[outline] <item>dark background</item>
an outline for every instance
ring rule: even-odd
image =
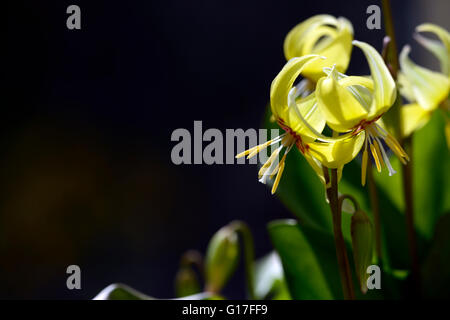
[[[172,1],[10,1],[6,3],[6,38],[2,44],[3,109],[0,142],[0,298],[38,299],[90,299],[110,283],[123,282],[152,296],[167,298],[175,296],[173,283],[181,254],[190,248],[204,251],[211,236],[217,229],[235,219],[245,220],[253,231],[258,258],[271,249],[265,226],[270,220],[292,217],[267,187],[257,182],[256,165],[173,165],[169,156],[175,143],[169,140],[175,128],[185,128],[193,132],[193,120],[203,120],[203,128],[259,128],[269,96],[270,83],[285,63],[282,48],[284,37],[293,26],[312,15],[322,13],[346,17],[354,24],[355,38],[368,42],[380,50],[384,31],[366,29],[366,7],[379,1]],[[400,45],[413,41],[410,37],[417,24],[429,20],[448,28],[446,1],[418,1],[393,1],[395,20]],[[82,272],[82,291],[66,289],[66,267],[72,264],[80,265]],[[229,297],[244,298],[243,270],[241,266],[224,293]],[[81,30],[68,30],[66,9],[71,3],[81,6]],[[368,67],[359,50],[355,50],[349,73],[368,73]]]

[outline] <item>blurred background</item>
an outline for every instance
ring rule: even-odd
[[[285,35],[296,24],[313,15],[323,13],[346,17],[354,24],[355,38],[368,42],[380,50],[384,31],[366,29],[366,7],[379,1],[253,1],[184,1],[178,0],[156,1],[14,1],[6,2],[6,40],[3,45],[2,74],[4,78],[0,143],[0,299],[90,299],[110,283],[123,282],[151,296],[169,298],[174,296],[174,279],[181,255],[190,248],[204,252],[211,236],[222,226],[235,219],[246,221],[255,236],[256,253],[259,258],[272,249],[265,227],[270,220],[292,217],[267,187],[257,182],[257,165],[173,165],[170,156],[174,142],[170,142],[171,132],[180,127],[193,132],[193,120],[202,120],[204,130],[211,128],[259,128],[269,96],[270,83],[285,63],[282,46]],[[450,29],[448,17],[450,4],[447,0],[392,1],[399,45],[413,44],[412,58],[421,64],[438,64],[416,45],[411,36],[417,24],[430,21]],[[245,298],[245,285],[242,264],[223,294],[231,298]],[[68,290],[66,268],[73,264],[80,265],[82,273],[82,290]],[[68,30],[66,9],[71,3],[81,7],[81,30]],[[361,52],[355,49],[348,73],[369,73]]]

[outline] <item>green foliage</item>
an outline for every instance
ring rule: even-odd
[[[240,250],[238,237],[234,229],[229,226],[226,226],[215,233],[208,246],[206,256],[205,267],[206,285],[208,290],[212,292],[220,292],[220,291],[234,272],[238,263]]]
[[[280,255],[292,298],[297,299],[330,299],[341,298],[340,280],[337,267],[332,235],[330,210],[325,200],[325,191],[318,178],[299,152],[290,152],[288,157],[284,174],[276,194],[298,220],[298,224],[291,222],[274,222],[269,225],[269,232],[275,248]],[[442,244],[444,231],[431,242],[438,219],[450,208],[450,161],[444,135],[445,121],[440,113],[434,113],[432,118],[425,127],[415,133],[413,141],[413,184],[415,212],[415,221],[419,251],[423,264],[423,280],[429,297],[446,288],[428,284],[439,282],[430,278],[446,274],[444,261],[450,252],[450,248]],[[398,298],[405,296],[405,281],[409,281],[402,270],[410,269],[410,261],[405,223],[401,163],[393,156],[392,163],[398,174],[389,177],[386,171],[379,173],[373,169],[377,190],[380,211],[382,243],[383,288],[382,295],[373,293],[369,291],[365,298],[375,297]],[[361,187],[361,168],[359,159],[355,159],[344,167],[343,176],[339,184],[339,193],[350,194],[356,198],[361,208],[373,221],[373,216],[368,187]],[[350,215],[343,214],[343,226],[344,238],[348,241],[350,237]],[[437,256],[432,256],[429,249],[440,247],[443,254],[439,263],[435,261]],[[266,113],[264,127],[275,129],[276,125],[269,121],[270,109]]]
[[[268,228],[271,239],[275,249],[280,256],[283,266],[290,292],[293,299],[343,299],[333,238],[330,234],[313,229],[307,226],[300,227],[294,220],[281,220],[270,223]]]
[[[156,300],[156,298],[151,297],[144,294],[126,285],[122,284],[111,284],[100,292],[93,300]],[[218,295],[206,292],[188,296],[182,298],[174,299],[175,300],[214,300],[223,299]]]
[[[270,223],[268,227],[269,235],[275,250],[252,264],[247,261],[246,276],[254,279],[248,282],[257,299],[343,299],[342,290],[334,242],[330,209],[325,197],[325,189],[319,179],[299,152],[289,152],[285,171],[276,194],[297,220],[279,220]],[[444,136],[445,120],[436,112],[427,125],[415,133],[413,141],[413,186],[417,240],[421,259],[422,295],[427,298],[438,298],[449,297],[450,275],[450,197],[450,160]],[[382,290],[369,290],[365,295],[356,289],[357,299],[399,299],[407,297],[411,285],[409,277],[410,261],[405,224],[401,163],[393,156],[392,163],[398,173],[390,178],[385,171],[378,173],[373,169],[380,211],[382,246],[382,259],[376,262],[382,267]],[[368,187],[361,187],[361,169],[359,160],[355,159],[345,166],[338,190],[343,194],[351,194],[357,201],[361,210],[368,213],[361,216],[362,211],[346,209],[342,217],[342,227],[352,270],[352,278],[355,288],[359,287],[357,273],[362,280],[368,275],[363,272],[369,264],[376,263],[371,259],[372,225],[373,215]],[[181,269],[177,276],[176,285],[177,296],[185,296],[181,299],[223,299],[218,294],[236,269],[240,253],[238,238],[229,225],[218,231],[211,240],[207,250],[205,266],[207,292],[190,295],[200,291],[200,284],[192,270]],[[102,291],[94,298],[102,300],[148,300],[153,298],[122,284],[112,284]],[[267,111],[264,124],[266,128],[277,128],[276,124],[270,122]],[[350,226],[353,222],[353,240]],[[357,261],[356,270],[353,260]]]
[[[423,287],[424,296],[427,298],[437,298],[441,299],[446,298],[446,299],[450,298],[450,289],[449,291],[450,283],[450,240],[450,213],[447,213],[438,220],[434,237],[431,247],[422,267]]]
[[[100,292],[97,296],[92,299],[97,300],[153,300],[155,299],[142,293],[126,285],[122,284],[111,284]]]
[[[255,267],[255,293],[256,299],[286,300],[291,298],[287,285],[279,255],[275,252],[271,252],[256,262]]]
[[[200,284],[197,276],[193,269],[189,267],[183,266],[178,272],[175,278],[175,292],[177,297],[182,297],[192,295],[201,292]]]

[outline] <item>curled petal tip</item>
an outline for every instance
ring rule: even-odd
[[[409,54],[411,50],[411,48],[409,44],[405,44],[400,53],[400,64],[402,64],[402,60],[409,55]]]

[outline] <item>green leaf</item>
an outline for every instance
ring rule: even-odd
[[[291,298],[288,289],[280,259],[276,252],[272,252],[255,262],[255,294],[257,299],[287,300]]]
[[[100,292],[97,296],[92,299],[95,300],[154,300],[155,298],[146,295],[126,285],[122,284],[111,284]]]
[[[98,295],[93,298],[93,300],[158,300],[158,299],[144,294],[126,285],[118,283],[120,284],[112,284],[107,287],[101,291]],[[188,296],[182,298],[172,299],[173,300],[213,300],[222,299],[222,297],[206,292]]]
[[[293,220],[282,220],[271,222],[268,227],[270,236],[275,248],[280,256],[290,292],[293,299],[343,299],[340,279],[334,246],[334,241],[332,235],[308,227],[300,226]]]
[[[450,240],[450,212],[440,218],[437,224],[436,230],[431,248],[422,268],[422,273],[423,291],[426,298],[437,298],[441,299],[450,298],[450,289],[449,291],[450,283]]]
[[[450,153],[447,148],[445,136],[445,120],[441,112],[434,112],[430,121],[420,130],[415,133],[413,137],[413,150],[414,154],[413,161],[414,196],[415,216],[415,225],[418,231],[428,240],[432,238],[434,229],[437,221],[446,211],[450,210]]]
[[[293,299],[343,299],[341,283],[337,261],[333,235],[301,225],[294,220],[278,220],[270,223],[268,227],[272,243],[280,257],[289,291]],[[382,290],[369,290],[364,296],[359,290],[355,290],[356,299],[397,299],[401,296],[405,280],[389,273],[382,272]],[[355,289],[359,285],[356,277],[351,246],[347,243],[347,251],[351,268],[352,278]]]

